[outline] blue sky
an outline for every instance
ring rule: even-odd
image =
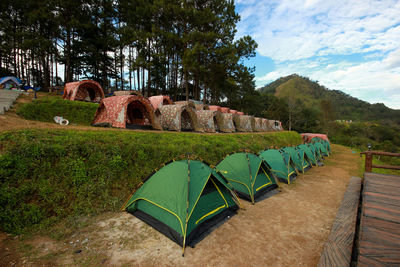
[[[241,16],[241,20],[237,26],[238,31],[237,38],[249,34],[258,44],[256,57],[245,63],[256,68],[256,86],[260,87],[280,77],[295,73],[308,77],[331,89],[337,89],[371,103],[382,103],[391,108],[400,109],[400,1],[381,0],[383,1],[362,0],[358,1],[326,0],[236,0],[237,11]]]

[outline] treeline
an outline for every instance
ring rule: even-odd
[[[251,114],[257,117],[262,117],[274,120],[278,120],[282,122],[284,129],[289,130],[293,130],[299,132],[323,132],[327,133],[329,130],[329,123],[336,119],[336,112],[335,108],[330,101],[323,99],[316,101],[314,106],[310,106],[304,105],[303,101],[297,98],[285,97],[278,97],[273,94],[264,92],[261,90],[256,90],[247,93],[239,99],[228,99],[227,105],[233,109],[240,110],[246,113]]]
[[[235,40],[236,24],[240,18],[235,11],[234,0],[29,0],[2,0],[0,6],[0,59],[1,75],[14,74],[29,84],[44,87],[59,86],[63,83],[85,78],[93,79],[101,83],[106,90],[139,90],[146,96],[157,94],[170,94],[175,100],[189,98],[216,103],[223,99],[239,99],[249,91],[254,91],[253,70],[243,65],[243,60],[255,55],[256,43],[248,36]],[[59,65],[64,66],[64,73],[59,73]]]
[[[378,150],[397,153],[400,153],[400,135],[399,137],[400,126],[393,124],[388,124],[384,122],[366,122],[344,123],[335,122],[330,124],[331,134],[331,138],[334,142],[355,148],[364,151],[368,149],[368,145],[370,145],[372,150]]]

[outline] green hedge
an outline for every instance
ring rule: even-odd
[[[62,218],[118,210],[134,188],[137,188],[141,180],[162,164],[177,156],[187,153],[195,154],[211,164],[215,164],[227,154],[240,149],[247,149],[256,152],[273,145],[278,146],[296,145],[301,143],[301,136],[295,132],[282,132],[263,134],[220,134],[210,135],[193,133],[120,131],[116,130],[97,131],[51,130],[21,130],[23,131],[4,132],[0,134],[0,147],[2,151],[0,158],[0,230],[16,234],[23,233],[36,228],[45,227]]]
[[[98,106],[98,104],[94,103],[75,101],[64,100],[59,97],[46,97],[48,98],[38,99],[33,101],[22,105],[17,109],[17,114],[22,117],[29,120],[36,120],[46,122],[54,122],[53,119],[56,116],[61,116],[68,120],[72,124],[86,125],[90,125],[94,118],[94,116]]]

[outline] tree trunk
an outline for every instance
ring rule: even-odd
[[[102,60],[103,60],[102,69],[102,83],[103,89],[107,91],[108,93],[108,88],[107,71],[106,60],[107,54],[106,56],[106,51],[103,51]]]
[[[41,63],[41,68],[43,71],[42,76],[43,74],[43,85],[42,83],[43,91],[45,91],[45,93],[48,89],[50,81],[50,74],[48,62],[48,55],[45,54],[45,52],[42,52],[40,59]]]
[[[20,78],[21,78],[20,67],[21,66],[20,61],[20,55],[18,46],[16,46],[16,61],[17,67],[16,76]]]
[[[114,65],[115,69],[114,67],[115,79],[115,90],[117,91],[119,90],[118,81],[118,63],[117,52],[114,52]]]
[[[121,84],[121,89],[124,90],[124,69],[123,52],[123,48],[124,47],[120,46],[120,68],[121,76],[120,74]]]
[[[54,86],[53,81],[54,83],[54,60],[53,53],[51,53],[50,56],[50,67],[51,65],[50,70],[50,87],[53,87]]]
[[[56,55],[54,59],[55,63],[55,86],[58,86],[58,65],[57,58]],[[55,46],[57,50],[57,45],[55,45]]]
[[[186,97],[186,101],[190,100],[189,99],[189,88],[188,77],[188,73],[185,69],[184,76],[185,74],[185,87]]]
[[[131,70],[132,63],[132,59],[131,48],[132,47],[128,46],[128,56],[129,56],[128,60],[129,64],[128,62],[129,78],[129,87],[131,91],[132,89],[132,68]]]
[[[13,22],[13,53],[13,57],[14,63],[13,61],[14,67],[14,75],[18,76],[17,63],[17,55],[16,38],[16,18],[14,18]]]
[[[151,94],[151,68],[150,64],[149,64],[151,60],[150,49],[150,40],[147,41],[147,46],[148,56],[147,61],[148,65],[147,70],[147,95],[145,96],[149,97]]]
[[[170,56],[168,53],[167,58],[167,73],[166,82],[165,86],[164,86],[162,91],[162,95],[165,95],[166,93],[166,91],[167,87],[170,90],[171,75],[170,70]]]
[[[143,67],[141,68],[142,74],[142,86],[141,84],[142,92],[143,96],[145,96],[145,71]]]
[[[24,67],[26,63],[25,64],[24,56],[25,55],[21,54],[21,59],[20,57],[21,63],[21,77],[23,81],[26,81],[25,76],[25,74]]]
[[[67,29],[66,32],[66,45],[64,48],[65,51],[64,51],[66,63],[65,64],[65,75],[64,79],[65,83],[72,82],[73,80],[71,61],[71,34],[70,29]]]

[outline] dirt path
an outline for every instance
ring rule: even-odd
[[[281,184],[281,192],[254,205],[241,201],[245,208],[210,234],[195,247],[186,249],[185,257],[181,257],[181,248],[163,235],[128,213],[110,213],[99,216],[83,227],[66,237],[56,240],[46,236],[31,237],[23,241],[16,241],[9,237],[0,239],[2,245],[6,244],[10,247],[19,248],[19,254],[24,256],[18,260],[12,259],[20,265],[84,265],[89,266],[108,265],[171,266],[238,266],[316,266],[350,177],[359,175],[360,157],[349,149],[333,144],[333,155],[328,158],[324,167],[315,167],[299,177],[292,186]]]

